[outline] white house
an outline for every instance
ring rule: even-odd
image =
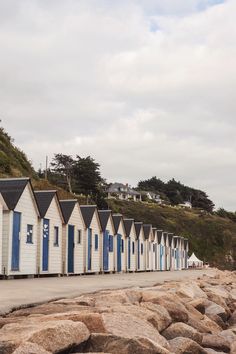
[[[115,267],[115,271],[118,272],[125,272],[127,267],[126,260],[125,246],[126,238],[126,234],[123,220],[123,216],[120,214],[114,214],[112,215],[115,232],[114,249]]]
[[[79,205],[77,199],[71,200],[60,200],[61,208],[64,220],[62,239],[62,245],[63,267],[63,274],[82,274],[84,271],[84,247],[85,237],[84,233],[85,227],[83,219]]]
[[[12,178],[8,179],[0,179],[0,190],[3,200],[1,209],[3,209],[2,226],[2,273],[7,276],[30,275],[35,275],[37,272],[37,256],[38,240],[37,236],[38,224],[38,217],[39,213],[31,183],[29,178]]]
[[[126,232],[126,240],[127,260],[127,271],[136,271],[136,233],[134,223],[134,219],[124,219],[124,224]]]
[[[145,255],[146,255],[145,250],[146,252],[146,241],[144,235],[143,227],[143,223],[141,222],[135,222],[136,238],[137,236],[136,245],[136,257],[137,265],[136,263],[137,271],[145,271],[146,265],[145,267],[146,262]]]
[[[84,251],[85,273],[97,273],[102,271],[102,249],[103,251],[102,242],[102,232],[101,225],[98,213],[97,206],[95,205],[84,205],[80,207],[83,218],[85,226],[85,236]]]
[[[102,255],[102,270],[105,272],[111,272],[115,271],[114,249],[114,242],[115,232],[114,225],[112,217],[112,213],[111,210],[99,210],[98,213],[100,221],[102,232],[102,244],[103,248]]]
[[[146,270],[149,271],[153,269],[153,259],[152,252],[153,254],[152,247],[152,225],[150,224],[143,224],[144,238],[145,236],[146,244]]]
[[[141,194],[133,189],[127,184],[125,184],[114,182],[116,183],[113,183],[109,186],[107,191],[108,199],[114,198],[122,200],[126,200],[141,201]]]
[[[181,208],[187,208],[192,209],[192,203],[189,201],[185,201],[182,203],[177,205]]]
[[[64,221],[59,201],[56,190],[44,190],[42,191],[35,191],[35,196],[37,203],[40,215],[38,233],[39,246],[38,249],[38,270],[39,274],[62,274],[63,269],[62,264],[62,230]]]

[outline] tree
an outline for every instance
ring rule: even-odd
[[[151,178],[146,180],[140,181],[139,180],[138,186],[138,190],[149,191],[155,192],[157,193],[164,192],[165,188],[165,183],[160,179],[155,176]]]
[[[100,172],[100,164],[96,163],[94,159],[89,156],[85,158],[81,158],[81,157],[77,155],[76,160],[73,167],[74,183],[74,188],[76,193],[85,194],[83,195],[94,197],[92,198],[96,200],[102,180]]]
[[[72,193],[72,179],[74,168],[75,161],[74,160],[70,155],[60,154],[55,154],[53,159],[51,163],[52,171],[53,172],[57,174],[63,178],[65,178],[68,188],[69,192]]]

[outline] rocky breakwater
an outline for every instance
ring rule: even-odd
[[[18,310],[0,318],[0,354],[35,354],[68,353],[154,354],[181,353],[203,354],[212,353],[236,353],[236,272],[225,272],[217,271],[214,277],[204,276],[195,281],[169,282],[148,288],[134,288],[112,291],[102,291],[95,294],[81,296],[73,299],[64,299],[47,303],[33,307]]]

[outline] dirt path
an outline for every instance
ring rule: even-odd
[[[113,289],[139,286],[144,287],[152,286],[157,283],[163,283],[164,281],[194,279],[204,274],[212,275],[216,274],[214,269],[209,269],[205,270],[193,270],[166,272],[131,273],[117,274],[93,275],[49,278],[29,279],[5,280],[0,280],[0,315],[8,312],[15,308],[37,303],[46,302],[57,298],[68,297],[74,297],[83,294],[108,289]]]

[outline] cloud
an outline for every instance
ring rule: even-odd
[[[0,0],[0,44],[1,48],[0,65],[0,114],[4,125],[20,147],[26,151],[36,167],[44,163],[46,153],[50,157],[57,152],[94,156],[101,165],[103,175],[110,181],[128,182],[135,185],[138,180],[156,175],[161,178],[167,180],[173,177],[191,186],[205,190],[218,205],[235,210],[236,204],[233,197],[235,188],[234,177],[236,170],[234,159],[236,148],[235,101],[234,94],[236,86],[235,67],[236,52],[235,39],[236,32],[235,17],[236,3],[232,0],[224,1],[196,0],[156,1],[132,0],[113,2],[107,0],[75,1],[36,0],[10,1]]]

